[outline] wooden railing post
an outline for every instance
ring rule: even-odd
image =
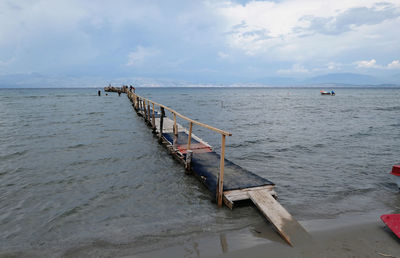
[[[150,110],[150,103],[148,99],[147,104],[147,109],[148,113],[147,111],[148,120],[147,118],[149,124],[150,122],[150,115],[151,117]]]
[[[220,162],[220,171],[218,179],[217,198],[217,203],[219,207],[222,207],[222,203],[223,187],[224,168],[224,164],[225,146],[225,136],[223,133],[222,135],[221,149]]]
[[[155,122],[155,105],[156,104],[152,103],[152,110],[153,108],[152,113],[152,127],[154,131],[156,129]]]
[[[178,135],[177,124],[176,114],[174,112],[174,122],[173,131],[175,135]]]
[[[176,114],[174,113],[173,112],[174,116],[174,120],[173,131],[174,135],[173,142],[173,146],[176,146],[178,135],[177,123]]]
[[[165,115],[165,111],[163,107],[159,108],[161,109],[160,124],[160,128],[159,131],[160,133],[159,138],[161,139],[163,132],[163,119]]]
[[[189,126],[188,141],[186,153],[185,170],[188,174],[191,169],[191,161],[193,153],[193,152],[194,151],[190,150],[191,144],[192,131],[193,123],[191,122],[190,121]]]
[[[144,112],[144,116],[145,122],[147,119],[147,114],[146,105],[146,101],[147,100],[143,99],[143,104]]]
[[[190,150],[191,144],[192,128],[193,124],[191,121],[189,124],[189,132],[188,139],[187,150]]]

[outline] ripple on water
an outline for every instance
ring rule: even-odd
[[[241,207],[232,212],[227,209],[217,209],[209,192],[193,177],[185,175],[184,169],[161,148],[141,119],[135,116],[127,99],[113,95],[97,97],[94,89],[54,89],[31,91],[11,91],[1,98],[8,104],[2,106],[0,138],[0,239],[0,250],[7,250],[11,247],[17,250],[49,250],[48,255],[60,254],[83,247],[90,251],[95,246],[109,246],[118,250],[122,244],[132,245],[132,253],[145,246],[145,242],[168,241],[175,243],[180,237],[211,232],[223,232],[245,227],[264,220],[252,207]],[[290,89],[290,97],[285,89],[142,89],[140,95],[147,96],[152,95],[155,101],[174,107],[200,121],[207,122],[233,133],[227,140],[227,157],[247,169],[264,176],[277,184],[277,191],[284,206],[300,219],[325,218],[352,211],[367,212],[375,209],[392,210],[398,201],[396,185],[390,180],[390,169],[400,155],[400,134],[396,133],[400,125],[396,119],[400,106],[395,105],[398,94],[380,89],[363,89],[363,95],[356,89],[341,89],[340,98],[321,99],[316,89]],[[195,127],[198,132],[218,150],[220,146],[220,136]],[[376,97],[377,90],[386,101]],[[320,115],[324,113],[329,114],[327,118]]]

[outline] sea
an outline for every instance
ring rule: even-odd
[[[127,95],[103,92],[99,98],[96,88],[74,89],[0,89],[0,256],[51,257],[82,257],[131,256],[186,243],[188,257],[199,255],[195,239],[221,234],[248,233],[257,225],[269,225],[253,205],[244,205],[234,209],[218,208],[208,190],[193,176],[185,174],[183,167],[175,161],[134,111]],[[279,201],[295,218],[302,222],[346,216],[356,216],[372,212],[380,214],[400,211],[400,193],[390,174],[393,165],[400,164],[400,88],[335,88],[336,96],[322,96],[319,91],[328,88],[242,88],[137,88],[136,93],[168,106],[191,118],[232,133],[226,140],[226,158],[243,167],[275,183]],[[192,132],[209,143],[218,153],[221,143],[221,135],[195,125]],[[187,121],[177,119],[180,124],[187,126]],[[252,240],[258,238],[253,231]]]

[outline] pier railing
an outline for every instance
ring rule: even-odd
[[[187,147],[188,152],[191,146],[191,141],[192,135],[193,125],[197,125],[218,133],[221,134],[221,145],[220,164],[220,168],[218,180],[217,196],[216,197],[218,206],[222,207],[223,190],[224,168],[224,163],[226,136],[232,136],[231,133],[206,124],[192,119],[187,117],[172,109],[164,105],[138,95],[136,93],[129,91],[126,87],[121,90],[125,92],[132,101],[135,109],[143,109],[145,117],[151,124],[154,130],[156,128],[155,121],[155,108],[159,107],[161,113],[160,122],[160,133],[162,136],[163,124],[163,118],[165,115],[165,109],[172,113],[174,122],[173,127],[173,131],[176,137],[178,133],[177,120],[177,116],[189,122],[188,142]]]

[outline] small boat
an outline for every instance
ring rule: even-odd
[[[321,90],[320,93],[322,95],[330,95],[334,96],[335,94],[336,93],[332,90],[333,91],[325,91]]]
[[[387,226],[396,236],[400,238],[400,214],[383,214],[385,215],[381,215],[381,219]]]
[[[399,189],[400,192],[400,165],[394,165],[392,168],[392,170],[390,174],[391,174],[394,180],[397,185],[397,186]]]

